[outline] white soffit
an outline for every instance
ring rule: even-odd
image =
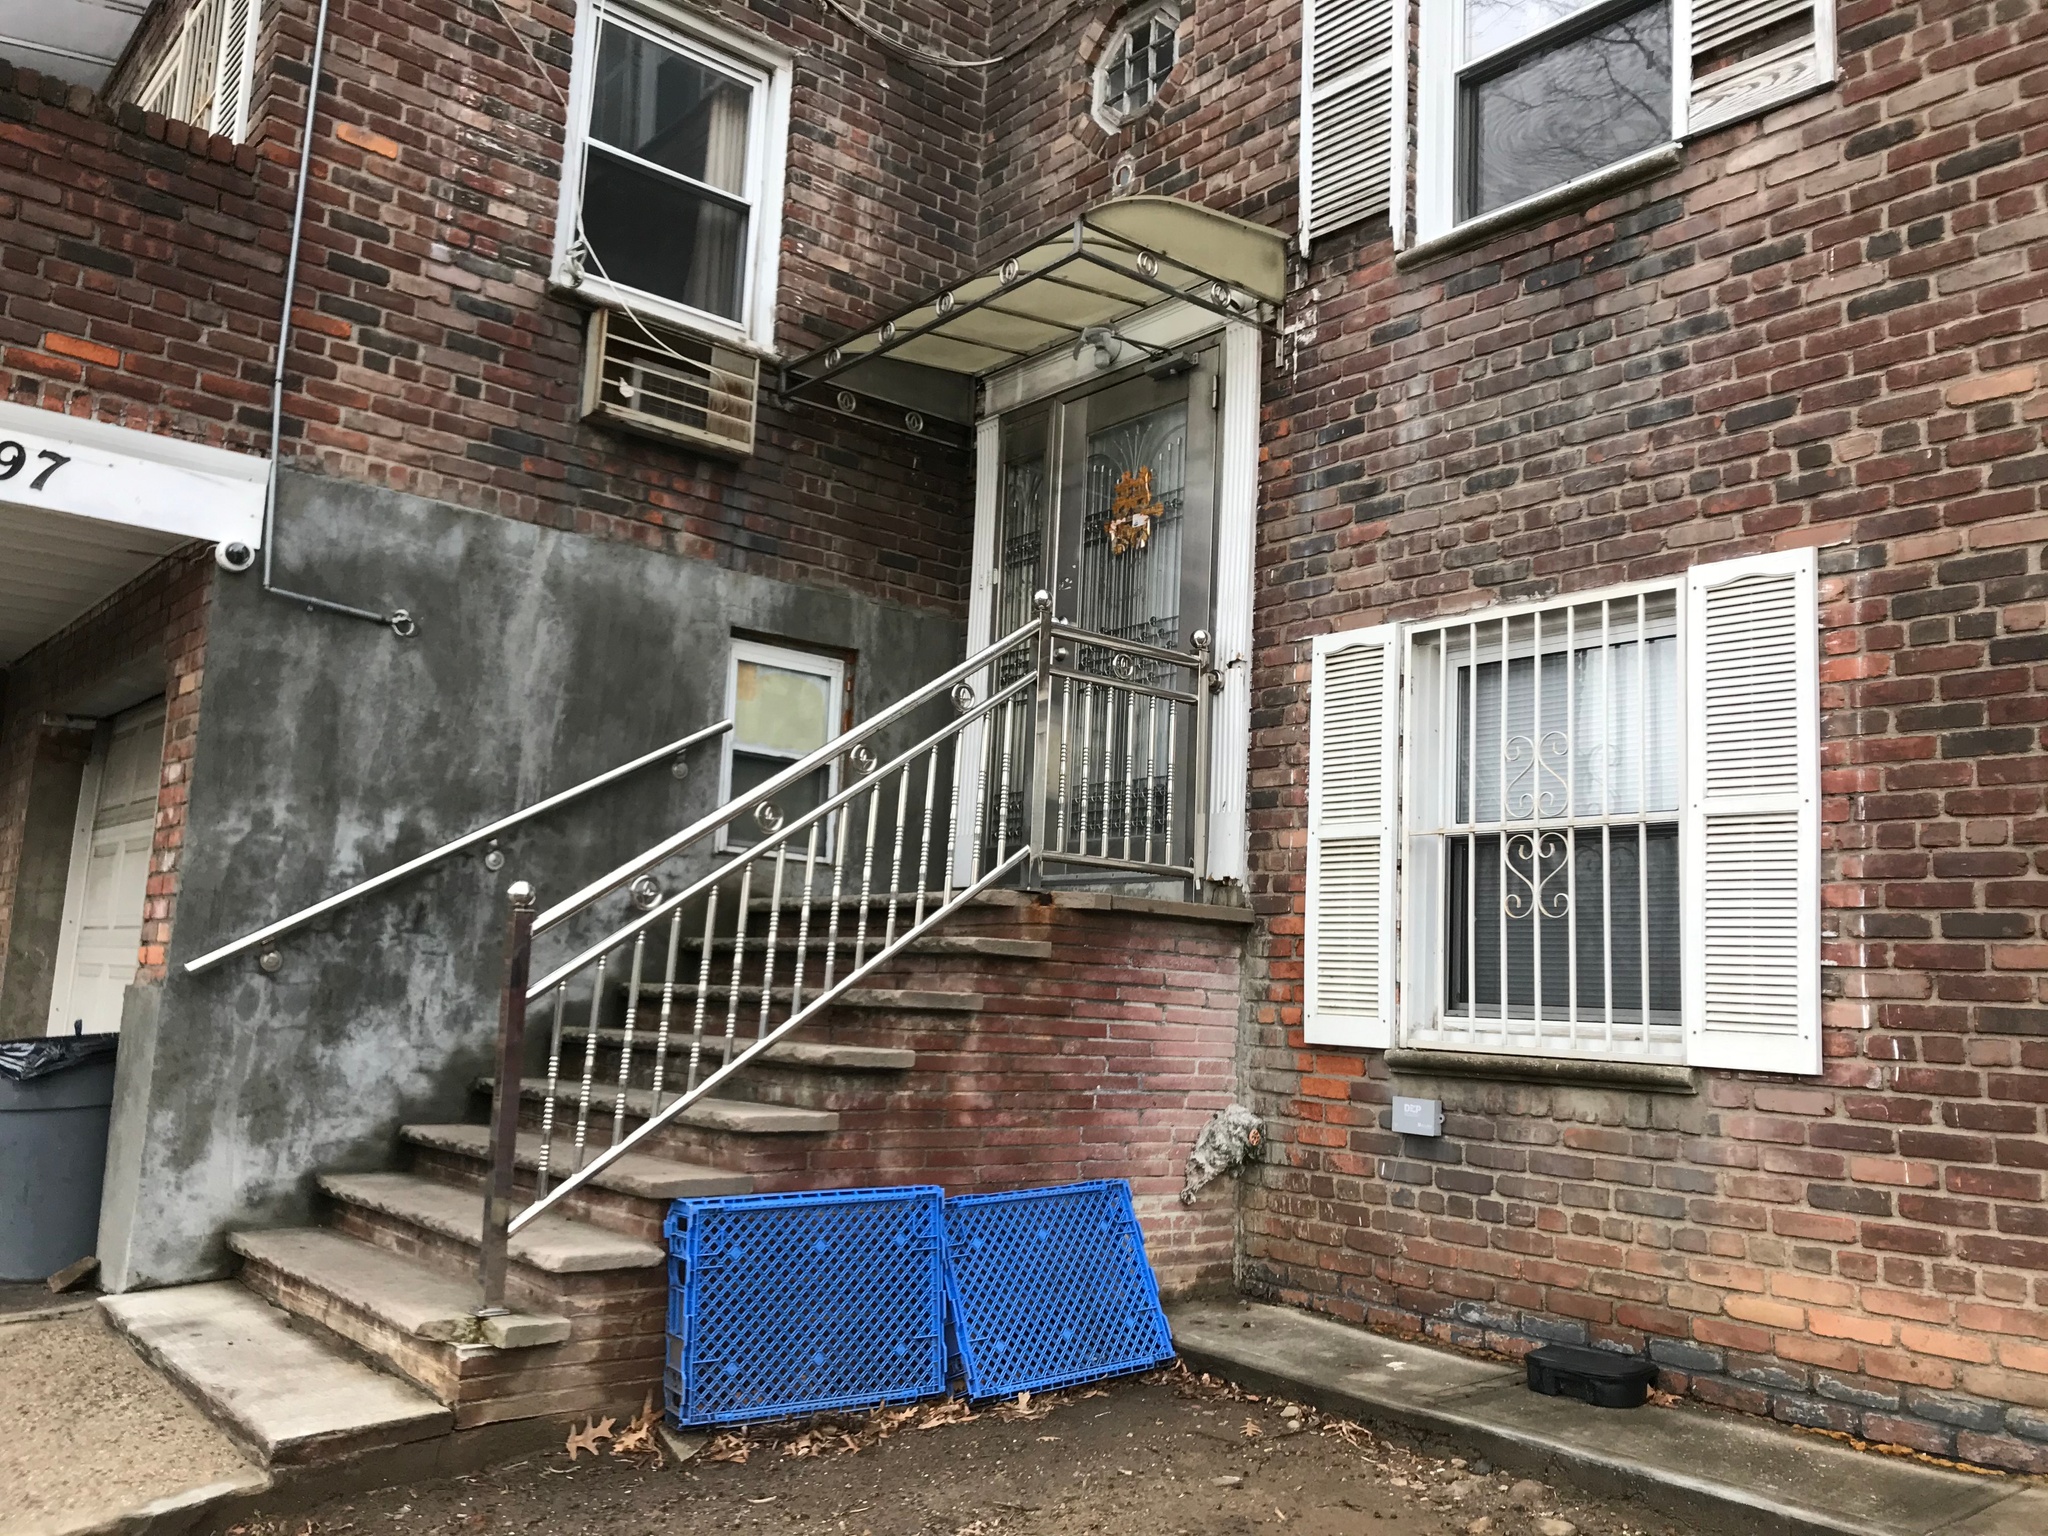
[[[8,664],[172,551],[189,542],[241,542],[256,548],[260,540],[268,460],[0,401],[0,665]]]

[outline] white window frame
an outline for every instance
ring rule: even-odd
[[[575,37],[550,282],[588,303],[637,312],[771,357],[775,355],[775,329],[793,69],[791,55],[760,40],[710,23],[659,0],[636,0],[631,4],[597,4],[581,6]],[[746,81],[756,92],[749,130],[745,199],[750,205],[741,317],[737,321],[607,279],[581,257],[580,215],[600,28],[607,23],[624,26],[713,69]]]
[[[1648,1063],[1812,1076],[1822,1071],[1820,1012],[1820,766],[1818,582],[1814,550],[1801,549],[1699,564],[1670,577],[1414,622],[1322,635],[1314,641],[1310,717],[1304,1028],[1309,1043],[1368,1048],[1390,1046],[1595,1063]],[[1680,1008],[1658,1031],[1573,1029],[1558,1039],[1444,1028],[1446,922],[1442,860],[1417,857],[1418,844],[1443,834],[1414,816],[1446,773],[1441,751],[1421,733],[1456,694],[1416,653],[1449,632],[1449,666],[1460,666],[1456,633],[1477,622],[1484,662],[1488,626],[1651,595],[1670,598],[1674,618],[1648,634],[1675,632],[1676,713],[1660,755],[1677,767],[1676,801],[1638,819],[1678,826]],[[1324,671],[1330,658],[1358,645],[1385,647],[1379,767],[1384,817],[1381,896],[1361,896],[1354,877],[1337,909],[1318,904],[1318,837],[1370,838],[1371,828],[1321,824],[1331,707]],[[1317,996],[1318,948],[1334,941],[1348,954],[1377,953],[1382,991],[1380,1012],[1337,1009]],[[1580,624],[1566,643],[1582,648],[1593,636]],[[1626,1000],[1617,981],[1614,1014],[1620,1023]],[[1723,853],[1712,852],[1717,825]]]
[[[746,661],[827,678],[829,700],[826,736],[828,742],[841,734],[844,715],[847,663],[842,657],[738,638],[731,640],[728,658],[725,718],[736,723],[722,738],[718,801],[723,806],[732,800],[734,753],[743,750],[754,756],[782,756],[778,751],[743,746],[738,740],[737,681],[739,663]],[[763,834],[757,827],[745,838],[730,838],[731,824],[718,828],[717,849],[725,853],[752,847]],[[840,789],[837,759],[826,766],[826,799]],[[820,844],[820,852],[830,854],[830,817]],[[789,756],[788,763],[800,762],[801,756]]]
[[[1460,218],[1457,211],[1459,78],[1510,51],[1539,50],[1546,41],[1571,35],[1585,27],[1588,14],[1608,7],[1596,0],[1563,19],[1491,53],[1468,60],[1463,59],[1464,0],[1429,0],[1421,6],[1417,90],[1417,239],[1423,242],[1439,238],[1468,223],[1511,223],[1516,217],[1570,197],[1583,183],[1612,176],[1632,162],[1661,156],[1681,138],[1690,92],[1689,61],[1690,33],[1688,0],[1670,0],[1672,52],[1671,106],[1665,142],[1493,210]]]
[[[1539,1049],[1534,1041],[1491,1043],[1447,1027],[1445,948],[1449,935],[1440,910],[1444,872],[1425,882],[1417,845],[1443,837],[1440,828],[1414,826],[1410,815],[1430,798],[1422,777],[1431,775],[1438,795],[1444,775],[1455,775],[1455,755],[1447,760],[1441,739],[1426,730],[1421,716],[1431,705],[1430,688],[1416,683],[1422,669],[1416,655],[1427,638],[1479,626],[1479,663],[1498,658],[1498,639],[1487,634],[1507,622],[1511,654],[1519,655],[1515,627],[1540,615],[1600,604],[1668,596],[1673,609],[1669,625],[1651,631],[1651,638],[1674,638],[1677,643],[1671,741],[1662,749],[1676,767],[1677,793],[1672,806],[1628,818],[1676,825],[1683,853],[1688,759],[1682,698],[1687,652],[1686,582],[1682,577],[1621,585],[1541,601],[1491,608],[1404,627],[1397,650],[1402,680],[1401,747],[1402,816],[1397,829],[1399,908],[1404,935],[1398,1025],[1401,1043],[1416,1047],[1545,1057],[1678,1063],[1683,1060],[1684,1015],[1654,1021],[1669,1039],[1666,1049],[1619,1050]],[[1685,932],[1687,887],[1681,865],[1679,929]],[[1455,689],[1437,695],[1439,707],[1456,708]],[[1582,648],[1598,634],[1582,630],[1571,641]],[[1453,667],[1464,665],[1454,648],[1449,659]],[[1624,689],[1631,681],[1625,669],[1617,680]],[[1627,999],[1616,977],[1617,1004]],[[1686,971],[1682,955],[1679,968],[1682,986]],[[1617,1006],[1612,1015],[1625,1016],[1626,1006]],[[1545,653],[1561,649],[1545,640]],[[1579,815],[1574,824],[1594,819]]]
[[[1119,114],[1110,109],[1107,99],[1109,70],[1138,28],[1162,21],[1174,36],[1174,60],[1168,71],[1178,67],[1181,59],[1179,34],[1183,17],[1178,5],[1165,3],[1149,5],[1124,17],[1115,28],[1097,63],[1093,77],[1091,96],[1091,113],[1097,124],[1113,133],[1155,111],[1158,100],[1158,85],[1154,86],[1144,105],[1131,112]]]

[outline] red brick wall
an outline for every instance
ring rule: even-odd
[[[297,465],[489,511],[659,547],[786,580],[840,586],[929,608],[962,606],[970,508],[968,455],[960,444],[880,431],[811,407],[764,406],[758,454],[739,465],[583,426],[577,418],[584,310],[548,294],[571,7],[546,2],[513,14],[548,69],[549,86],[500,22],[447,0],[398,9],[377,0],[344,0],[332,8],[287,385],[285,457]],[[8,398],[250,451],[265,451],[269,377],[311,32],[310,7],[270,9],[248,144],[237,148],[0,65],[0,390]],[[782,347],[794,353],[965,271],[975,234],[980,78],[909,63],[805,5],[762,4],[726,20],[798,51],[779,309]],[[981,10],[922,3],[896,18],[911,34],[960,53],[980,46]]]
[[[1179,1202],[1186,1160],[1203,1125],[1234,1098],[1244,929],[1237,925],[1088,908],[1065,898],[1057,903],[981,906],[960,914],[948,931],[1050,940],[1050,961],[909,958],[890,985],[980,992],[985,1006],[979,1014],[906,1014],[865,1023],[856,1009],[837,1012],[828,1037],[916,1049],[918,1068],[887,1092],[855,1092],[826,1106],[840,1110],[843,1129],[799,1161],[769,1174],[762,1188],[800,1188],[907,1182],[937,1182],[954,1194],[1103,1178],[1129,1179],[1152,1263],[1171,1294],[1228,1283],[1232,1273],[1236,1202],[1228,1178],[1208,1186],[1188,1207]]]
[[[1841,88],[1689,145],[1683,168],[1653,184],[1401,272],[1380,222],[1322,241],[1301,268],[1266,375],[1253,747],[1253,895],[1265,919],[1257,946],[1251,1080],[1282,1144],[1245,1203],[1243,1279],[1255,1289],[1380,1325],[1517,1350],[1542,1337],[1594,1337],[1656,1352],[1675,1386],[1721,1402],[2001,1465],[2048,1469],[2048,1021],[2043,720],[2048,718],[2048,517],[2043,504],[2048,205],[2048,20],[2037,6],[1851,0],[1841,8]],[[1827,1073],[1817,1083],[1713,1073],[1698,1098],[1442,1081],[1450,1132],[1431,1148],[1383,1130],[1391,1081],[1378,1054],[1306,1050],[1298,1033],[1309,638],[1322,631],[1673,574],[1695,561],[1805,543],[1822,547]],[[1101,196],[1122,156],[1137,182],[1291,230],[1299,7],[1195,8],[1162,112],[1115,138],[1089,124],[1082,24],[992,91],[987,232],[1000,243]]]

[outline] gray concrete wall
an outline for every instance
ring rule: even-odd
[[[404,1121],[464,1118],[494,1037],[505,887],[516,877],[534,881],[545,905],[713,806],[717,749],[697,748],[694,771],[681,785],[658,766],[514,836],[502,872],[463,857],[285,942],[282,971],[265,977],[248,958],[190,978],[186,960],[494,818],[721,717],[732,631],[854,653],[855,717],[865,718],[962,657],[964,627],[956,620],[346,483],[286,474],[277,539],[279,584],[364,606],[409,608],[421,627],[408,642],[361,621],[315,613],[262,593],[253,574],[216,579],[169,980],[129,996],[101,1233],[106,1282],[113,1290],[186,1281],[224,1272],[226,1230],[307,1220],[316,1170],[387,1166]]]

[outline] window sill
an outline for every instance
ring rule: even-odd
[[[777,349],[765,345],[749,331],[706,314],[588,275],[572,279],[571,274],[559,271],[550,275],[549,286],[555,294],[584,308],[605,308],[639,317],[652,322],[755,357],[768,366],[781,361]]]
[[[1395,254],[1395,268],[1403,271],[1481,243],[1502,231],[1534,222],[1609,193],[1631,187],[1678,169],[1684,162],[1684,148],[1675,142],[1655,147],[1597,171],[1467,221]]]
[[[1389,1071],[1420,1075],[1480,1078],[1551,1085],[1630,1089],[1644,1092],[1693,1095],[1700,1091],[1697,1069],[1660,1063],[1514,1055],[1432,1049],[1394,1048],[1385,1053]]]

